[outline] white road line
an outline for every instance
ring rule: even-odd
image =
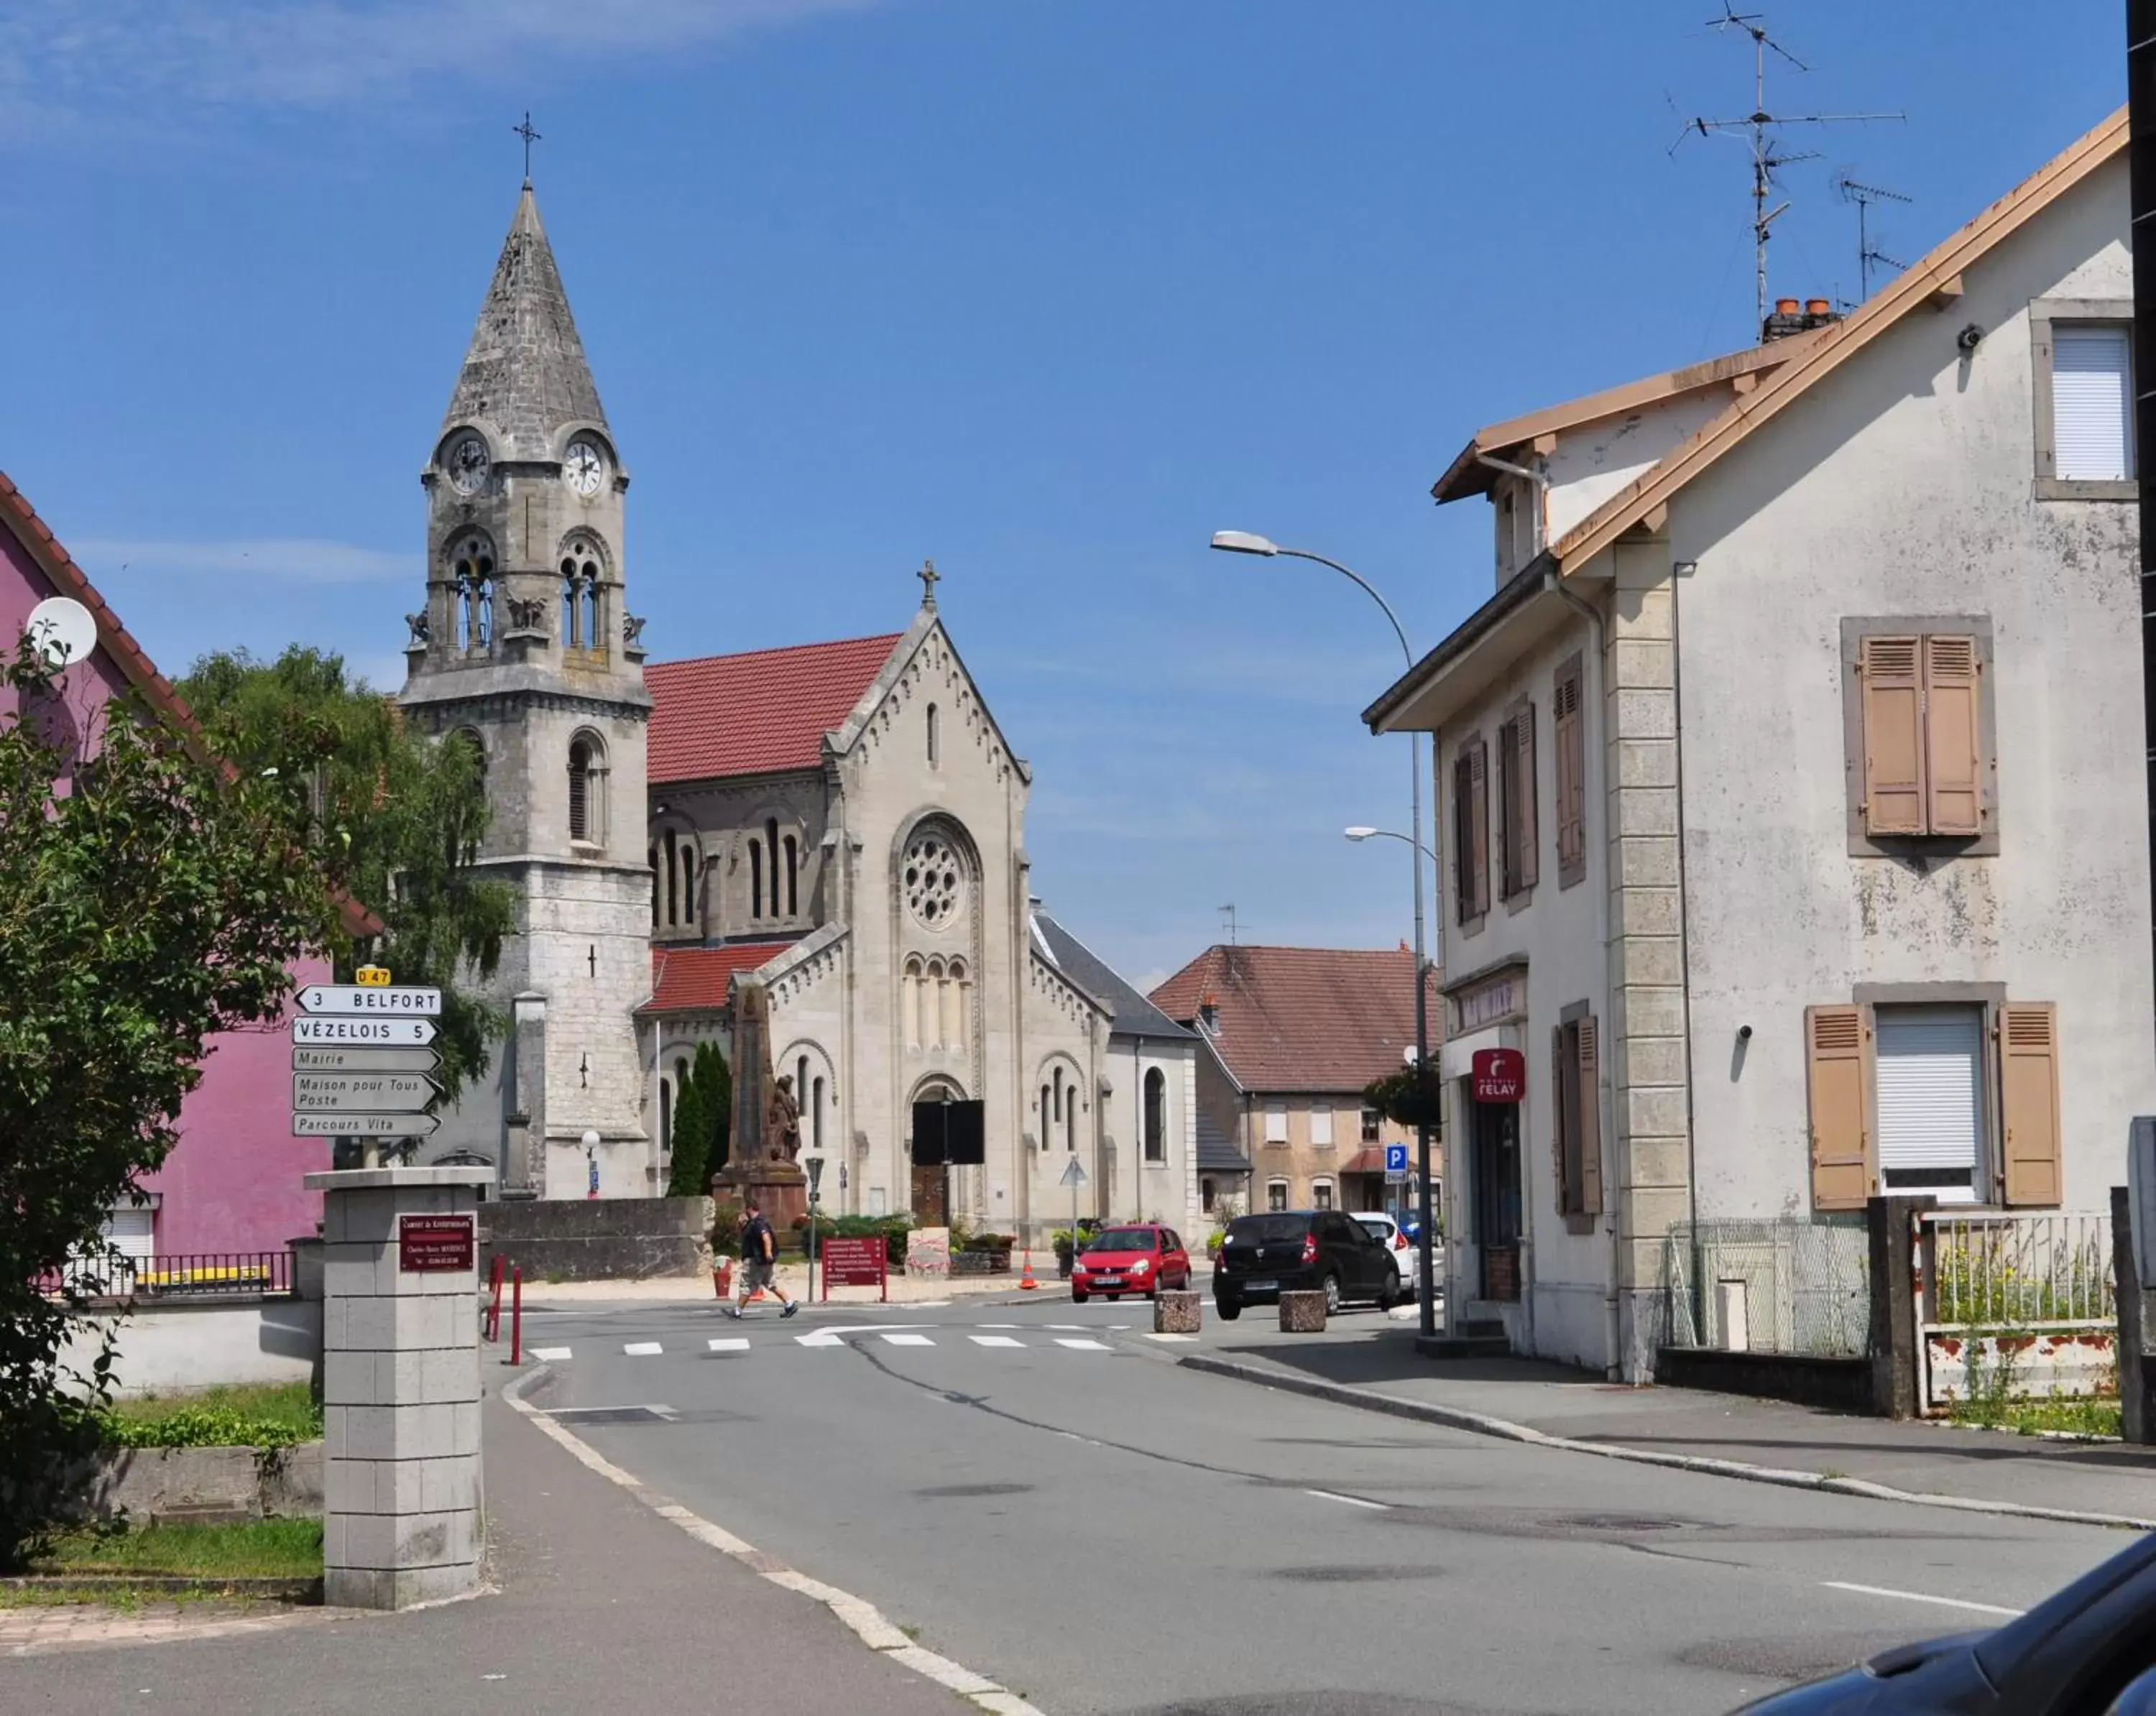
[[[535,1347],[530,1349],[530,1357],[545,1362],[557,1362],[568,1360],[572,1356],[572,1349],[567,1347],[552,1347],[543,1348]]]
[[[2010,1618],[2017,1618],[2024,1613],[2022,1610],[1920,1593],[1840,1581],[1821,1581],[1824,1587],[1856,1594],[1897,1599]]]
[[[751,1348],[751,1341],[744,1337],[725,1338],[713,1337],[707,1339],[707,1349],[715,1352],[747,1351]]]
[[[1004,1323],[976,1325],[983,1330],[1014,1330],[1021,1328],[1023,1325]]]
[[[626,1343],[623,1349],[625,1355],[633,1356],[649,1356],[662,1354],[664,1350],[662,1344],[657,1342]]]
[[[1111,1332],[1127,1332],[1133,1328],[1133,1325],[1125,1324],[1111,1324],[1104,1326]]]
[[[1324,1499],[1373,1511],[1389,1511],[1388,1505],[1359,1498],[1317,1489],[1304,1489],[1303,1493],[1316,1498]]]
[[[931,1337],[919,1334],[885,1333],[880,1337],[886,1344],[901,1347],[930,1347],[936,1344]]]
[[[1090,1332],[1096,1325],[1086,1324],[1049,1324],[1043,1326],[1049,1330],[1076,1333]]]
[[[1112,1350],[1106,1344],[1088,1338],[1058,1338],[1056,1344],[1064,1348],[1080,1350],[1106,1351]]]
[[[1143,1338],[1159,1343],[1186,1343],[1196,1341],[1198,1337],[1188,1333],[1144,1332]]]
[[[1024,1344],[1018,1339],[1007,1335],[987,1335],[977,1334],[968,1337],[973,1344],[987,1348],[1001,1349],[1022,1349]]]
[[[805,1348],[831,1348],[841,1346],[844,1343],[839,1335],[830,1333],[818,1333],[795,1336],[797,1344]]]

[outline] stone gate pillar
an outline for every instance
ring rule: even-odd
[[[325,1600],[331,1605],[391,1610],[468,1594],[478,1588],[483,1554],[476,1262],[476,1189],[492,1179],[492,1169],[444,1166],[372,1169],[308,1174],[305,1185],[325,1193],[322,1255],[325,1449]]]

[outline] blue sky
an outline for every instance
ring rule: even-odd
[[[1387,592],[1424,649],[1488,593],[1486,509],[1433,507],[1428,486],[1477,424],[1749,342],[1747,160],[1736,141],[1695,139],[1671,155],[1681,112],[1743,113],[1750,103],[1748,44],[1702,28],[1712,0],[1476,7],[1440,0],[48,0],[0,21],[7,469],[168,671],[213,646],[333,646],[391,688],[424,577],[418,481],[516,198],[522,108],[543,131],[533,176],[603,399],[631,469],[629,600],[661,659],[897,629],[930,555],[957,643],[1036,780],[1029,839],[1039,889],[1070,925],[1136,979],[1169,971],[1216,937],[1230,901],[1250,940],[1383,946],[1409,930],[1404,847],[1345,844],[1343,825],[1406,821],[1404,741],[1371,739],[1355,717],[1396,671],[1397,646],[1366,598],[1321,568],[1208,553],[1214,528],[1245,527],[1348,561]],[[1881,248],[1912,259],[2123,99],[2122,8],[1969,3],[1953,9],[1814,0],[1768,14],[1810,72],[1775,64],[1769,103],[1793,111],[1906,109],[1908,121],[1791,136],[1823,157],[1790,168],[1773,277],[1780,293],[1855,293],[1856,220],[1827,182],[1837,167],[1915,198],[1886,214]]]

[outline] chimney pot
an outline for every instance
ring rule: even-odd
[[[1775,313],[1784,315],[1796,315],[1799,311],[1799,301],[1794,298],[1781,298],[1775,301]]]
[[[1815,298],[1805,301],[1804,309],[1807,316],[1825,316],[1830,313],[1830,301],[1824,298]]]

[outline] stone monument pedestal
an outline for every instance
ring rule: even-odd
[[[807,1174],[798,1165],[783,1162],[732,1163],[712,1177],[711,1184],[713,1198],[728,1200],[744,1205],[753,1199],[776,1233],[783,1236],[791,1231],[796,1217],[805,1217],[808,1210]],[[719,1249],[725,1250],[730,1236],[721,1235]]]
[[[393,1610],[469,1594],[479,1587],[483,1545],[476,1261],[477,1188],[494,1178],[489,1168],[372,1168],[306,1174],[305,1186],[325,1193],[322,1253],[325,1453],[325,1602],[332,1606]]]

